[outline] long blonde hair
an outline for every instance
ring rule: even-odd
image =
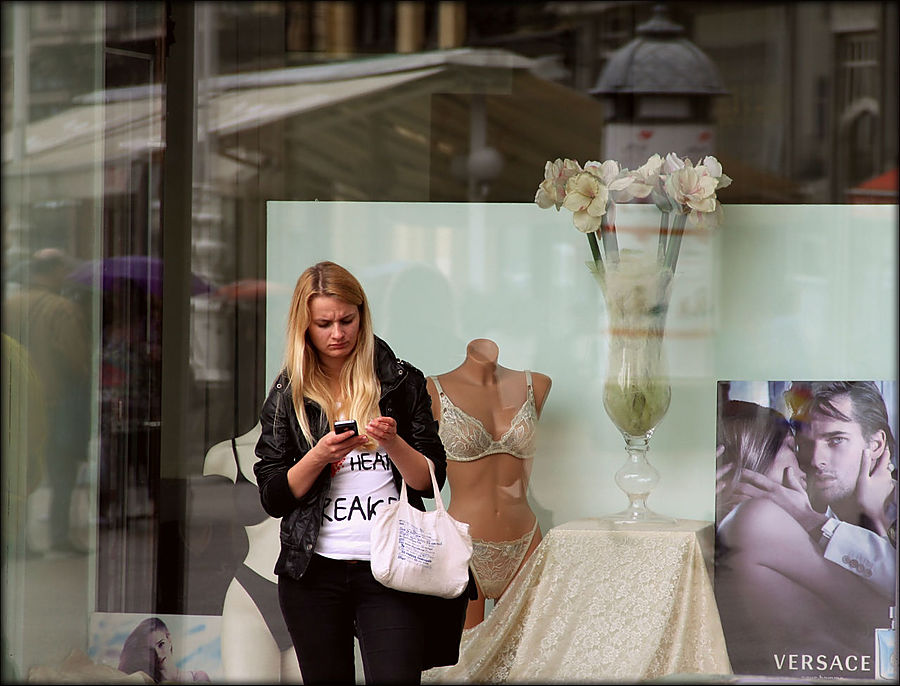
[[[337,398],[333,397],[317,352],[308,337],[311,301],[316,295],[334,296],[357,307],[359,315],[359,331],[357,341],[341,371],[339,380],[342,398],[348,403],[347,418],[356,419],[360,429],[370,420],[380,415],[379,404],[381,389],[374,369],[374,352],[375,342],[369,306],[364,290],[356,278],[344,268],[330,261],[322,261],[308,268],[298,278],[291,301],[288,319],[284,367],[292,388],[292,400],[302,433],[311,446],[315,443],[304,405],[304,397],[314,401],[322,408],[326,424],[316,428],[323,430],[338,418]]]

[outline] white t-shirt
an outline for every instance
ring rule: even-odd
[[[399,492],[392,479],[391,462],[388,454],[379,449],[362,451],[356,450],[349,453],[332,479],[323,514],[315,552],[325,557],[347,560],[370,560],[370,532],[373,521],[382,505],[399,500]]]

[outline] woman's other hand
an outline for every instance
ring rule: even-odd
[[[367,423],[365,428],[367,435],[375,440],[389,452],[391,452],[391,448],[398,439],[396,420],[392,417],[380,416]]]
[[[743,471],[739,482],[735,489],[736,495],[745,499],[750,498],[764,497],[768,498],[778,505],[789,514],[811,535],[823,525],[827,519],[823,513],[819,513],[812,508],[808,495],[793,467],[785,467],[783,474],[782,483],[776,481],[763,474],[749,470]]]
[[[368,436],[373,439],[386,451],[408,485],[416,490],[423,491],[431,487],[431,479],[425,456],[414,449],[397,433],[397,422],[393,417],[380,416],[367,423],[365,429]]]
[[[891,472],[890,450],[886,447],[873,462],[872,452],[868,447],[863,451],[860,466],[856,489],[859,507],[862,515],[866,517],[872,529],[880,536],[886,536],[889,524],[886,515],[886,505],[895,486]]]

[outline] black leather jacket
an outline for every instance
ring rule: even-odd
[[[261,410],[261,433],[255,451],[259,459],[254,465],[262,506],[269,515],[282,518],[280,529],[281,549],[274,571],[298,579],[304,574],[315,548],[331,478],[330,469],[323,469],[309,491],[296,499],[288,486],[287,471],[313,447],[303,437],[292,403],[291,391],[286,372],[282,371],[273,384]],[[380,412],[397,420],[398,433],[409,445],[433,461],[438,485],[442,486],[446,476],[446,456],[431,410],[431,401],[422,371],[399,359],[385,342],[375,337],[375,372],[381,384]],[[320,406],[306,399],[305,407],[314,438],[316,442],[330,430]],[[425,491],[418,491],[408,486],[407,491],[410,504],[424,511],[423,497],[436,497],[430,487]],[[403,479],[396,467],[392,465],[393,479],[399,491]]]

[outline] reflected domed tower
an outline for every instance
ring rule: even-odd
[[[651,18],[636,28],[636,37],[614,53],[602,71],[591,93],[603,101],[607,110],[604,124],[603,159],[614,159],[629,167],[640,166],[654,151],[663,155],[673,151],[696,162],[707,154],[715,154],[715,133],[712,111],[713,97],[726,94],[716,66],[705,53],[685,37],[683,27],[669,19],[665,5],[657,4]]]

